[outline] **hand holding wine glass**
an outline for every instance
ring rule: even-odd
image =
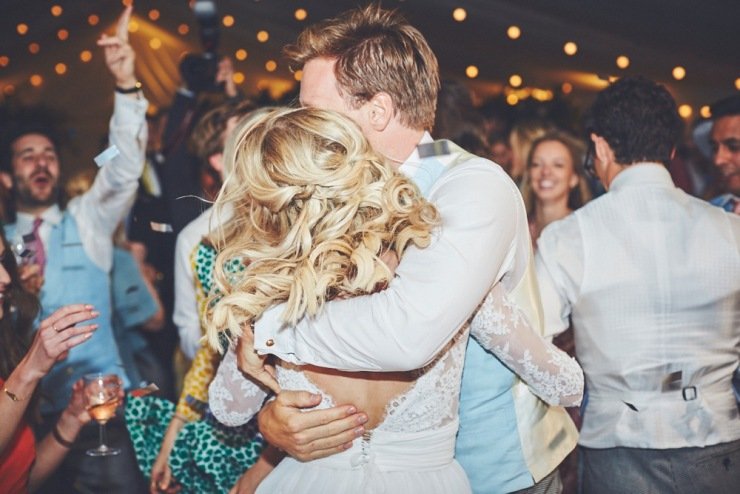
[[[85,399],[87,411],[94,420],[98,422],[100,429],[100,443],[98,447],[87,451],[86,454],[90,456],[108,456],[120,454],[121,450],[117,448],[110,448],[106,443],[105,425],[115,414],[116,410],[122,399],[121,379],[115,374],[105,374],[99,373],[85,376]]]

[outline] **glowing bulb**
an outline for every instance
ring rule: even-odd
[[[257,33],[257,39],[258,41],[263,43],[269,40],[269,34],[266,30],[262,30]]]
[[[40,46],[39,44],[34,42],[35,43],[31,43],[28,45],[28,49],[31,54],[37,54],[40,50]]]
[[[10,60],[8,56],[0,56],[0,67],[5,67],[9,65]]]
[[[700,115],[704,118],[706,119],[711,118],[711,110],[709,106],[705,105],[700,108]]]
[[[69,32],[65,29],[60,29],[57,33],[57,35],[58,39],[62,41],[67,40],[69,36]]]
[[[91,14],[88,18],[87,20],[89,25],[94,26],[98,24],[100,19],[99,20],[99,16],[94,14]]]
[[[569,94],[572,92],[573,88],[572,84],[568,82],[564,82],[561,86],[561,90],[563,94]]]
[[[735,88],[738,90],[740,90],[740,78],[737,78],[735,81]]]
[[[185,35],[189,33],[189,26],[186,24],[180,24],[177,29],[178,33],[181,35]]]
[[[677,66],[673,68],[672,74],[675,79],[680,81],[680,80],[684,79],[686,75],[686,71],[684,67],[680,66]]]
[[[61,6],[57,5],[53,5],[50,10],[52,15],[55,17],[59,17],[62,13],[63,12],[63,8]]]
[[[521,86],[523,82],[522,77],[516,74],[514,74],[510,76],[509,80],[509,84],[513,87],[519,87]]]
[[[269,72],[274,72],[277,68],[277,63],[273,60],[268,60],[265,65],[265,69]]]
[[[35,74],[30,77],[30,84],[35,87],[39,87],[43,82],[43,78],[39,75]]]
[[[158,38],[152,38],[149,42],[149,46],[154,50],[160,49],[162,45],[162,41]]]
[[[507,95],[506,100],[507,104],[508,104],[512,106],[516,105],[519,101],[519,99],[517,95],[512,93],[512,94]]]
[[[571,56],[575,55],[577,53],[578,49],[577,44],[574,42],[570,41],[565,43],[563,49],[566,55]]]
[[[507,35],[510,39],[514,40],[518,39],[521,35],[521,30],[518,26],[514,25],[511,25],[507,30]]]
[[[295,10],[294,15],[295,19],[299,21],[304,21],[307,17],[307,12],[304,8],[300,8]]]
[[[80,60],[85,63],[89,62],[92,58],[92,52],[88,50],[85,50],[80,53]]]
[[[231,27],[234,25],[235,21],[234,17],[230,15],[227,15],[223,17],[222,22],[225,27]]]
[[[687,119],[692,116],[693,111],[691,106],[687,104],[681,104],[678,109],[679,115],[683,118]]]
[[[137,21],[135,20],[131,20],[129,23],[128,30],[129,32],[134,33],[138,31],[139,29],[139,25]]]
[[[621,55],[617,57],[616,62],[617,67],[621,69],[626,69],[630,64],[630,60],[627,56],[623,55]]]
[[[236,84],[241,84],[245,81],[245,77],[244,73],[240,72],[235,72],[232,77],[233,82]]]
[[[452,15],[453,19],[459,22],[461,22],[465,20],[467,16],[467,11],[463,8],[456,8],[455,10],[454,8]]]
[[[153,9],[149,11],[148,14],[149,19],[153,21],[157,21],[160,17],[160,11],[156,9]]]
[[[475,78],[479,75],[479,71],[478,67],[474,65],[469,65],[465,70],[466,76],[471,79]]]
[[[58,75],[62,75],[66,73],[67,71],[67,66],[63,63],[57,63],[55,66],[55,71]]]
[[[25,35],[28,31],[28,25],[24,23],[19,23],[16,27],[16,29],[19,35]]]
[[[6,95],[12,95],[15,91],[15,87],[12,85],[8,85],[3,88],[3,93]]]
[[[296,70],[293,75],[294,79],[297,81],[301,81],[303,73],[302,74],[302,70]]]

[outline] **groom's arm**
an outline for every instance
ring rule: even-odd
[[[318,317],[302,319],[295,327],[281,325],[282,305],[266,311],[255,326],[255,348],[258,352],[274,354],[286,361],[346,370],[403,371],[421,367],[430,361],[468,319],[495,281],[508,272],[519,270],[515,254],[522,229],[526,235],[526,218],[521,197],[515,185],[498,166],[482,160],[452,169],[441,178],[430,197],[441,215],[442,225],[431,245],[425,249],[409,248],[396,271],[396,277],[386,290],[375,294],[328,302]]]

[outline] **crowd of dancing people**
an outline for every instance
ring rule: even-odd
[[[97,166],[62,183],[58,133],[43,121],[24,119],[4,123],[0,176],[3,204],[0,240],[0,492],[5,493],[521,493],[735,493],[740,483],[740,94],[712,104],[712,116],[688,132],[666,87],[642,77],[624,77],[601,90],[581,121],[554,118],[536,108],[524,117],[494,103],[478,105],[462,82],[441,80],[437,60],[422,34],[398,13],[372,4],[308,26],[283,52],[293,69],[303,71],[295,102],[244,97],[234,83],[232,61],[223,58],[207,95],[186,73],[167,113],[147,117],[146,89],[138,81],[127,29],[133,7],[126,7],[113,34],[98,39],[116,92],[106,145],[95,159]]]

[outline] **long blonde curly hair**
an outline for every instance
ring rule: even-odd
[[[276,109],[257,111],[236,128],[226,146],[226,168],[231,170],[216,201],[216,215],[228,210],[232,219],[211,234],[211,241],[219,253],[214,268],[214,285],[204,317],[208,343],[223,352],[222,333],[230,340],[241,337],[242,329],[275,303],[288,302],[282,319],[293,324],[305,315],[315,315],[327,299],[370,293],[390,280],[392,273],[379,256],[391,249],[401,256],[408,246],[426,247],[431,242],[431,231],[438,222],[437,210],[424,199],[410,181],[389,168],[371,147],[354,122],[336,112],[310,108]]]

